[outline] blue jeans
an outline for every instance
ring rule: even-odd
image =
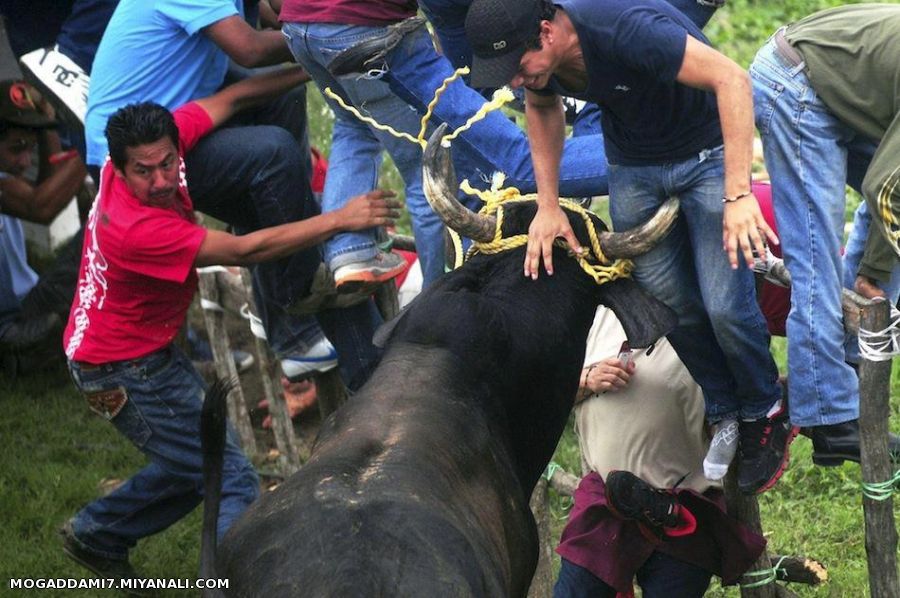
[[[647,598],[702,598],[711,581],[712,573],[689,563],[679,560],[660,552],[653,552],[636,573],[637,579],[642,591],[642,595]],[[553,598],[615,598],[617,591],[585,568],[563,558],[558,578],[553,591]]]
[[[845,245],[842,260],[843,275],[842,280],[843,287],[853,291],[855,281],[864,252],[868,235],[871,229],[874,235],[880,233],[870,228],[872,217],[867,203],[862,201],[854,214],[852,228]],[[900,296],[900,261],[893,268],[890,280],[886,284],[876,280],[876,284],[885,292],[892,305],[896,305]],[[851,363],[858,364],[860,360],[859,345],[857,335],[845,332],[844,344],[845,360]],[[850,183],[855,189],[859,187]]]
[[[662,165],[640,166],[610,165],[610,212],[614,230],[625,230],[648,220],[664,201],[673,196],[681,198],[680,215],[673,230],[654,248],[635,259],[634,278],[648,291],[678,313],[678,326],[667,337],[704,393],[707,418],[712,422],[737,417],[756,419],[764,415],[781,394],[777,381],[778,372],[768,348],[769,337],[763,317],[756,302],[754,277],[751,270],[745,266],[732,270],[722,246],[723,194],[723,150],[722,146],[701,152],[697,158]]]
[[[88,504],[74,516],[73,529],[78,540],[87,550],[111,559],[123,559],[138,540],[164,530],[191,512],[203,499],[202,464],[203,459],[200,442],[200,418],[205,385],[183,352],[171,345],[145,357],[125,362],[114,362],[94,367],[69,361],[70,372],[77,388],[84,394],[123,388],[128,398],[123,408],[109,420],[125,437],[149,459],[150,463],[111,493]],[[229,426],[224,456],[221,505],[217,525],[219,538],[259,495],[259,480],[252,466],[237,444],[233,431]]]
[[[453,162],[459,180],[468,179],[475,187],[488,188],[494,171],[506,174],[506,186],[514,186],[524,193],[536,192],[536,182],[527,135],[503,113],[494,111],[453,141]],[[426,31],[420,28],[406,37],[388,57],[386,70],[382,78],[396,95],[422,115],[444,79],[453,73],[453,68],[448,60],[436,52]],[[559,187],[561,195],[572,198],[607,194],[607,167],[602,134],[597,133],[566,139],[561,163]],[[453,129],[461,127],[484,103],[484,97],[458,79],[446,89],[434,110],[432,123],[446,123]]]
[[[351,197],[376,189],[382,148],[390,154],[406,185],[406,206],[410,213],[419,258],[425,283],[429,283],[444,274],[443,224],[427,203],[422,189],[421,148],[411,142],[393,137],[362,122],[331,100],[327,100],[335,115],[328,174],[322,200],[322,209],[326,212],[341,208]],[[393,93],[385,82],[353,75],[336,79],[325,68],[338,52],[368,38],[383,33],[385,28],[321,23],[285,23],[282,30],[296,59],[310,74],[323,91],[329,87],[345,101],[380,123],[414,135],[419,132],[419,116]],[[346,264],[371,259],[376,255],[375,230],[339,233],[324,244],[325,261],[332,270]]]
[[[771,175],[773,202],[785,263],[792,276],[791,309],[787,322],[788,356],[791,420],[794,425],[813,426],[839,423],[858,418],[858,382],[853,369],[844,362],[844,334],[841,303],[842,274],[841,247],[848,166],[865,160],[848,160],[848,155],[863,152],[872,153],[871,141],[863,138],[833,115],[811,86],[802,66],[794,66],[780,56],[772,39],[757,53],[750,69],[753,85],[755,120],[762,139],[767,169]],[[863,179],[857,174],[851,174],[850,179]]]

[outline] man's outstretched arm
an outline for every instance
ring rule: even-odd
[[[524,266],[524,276],[538,279],[541,258],[548,275],[553,275],[552,252],[555,238],[563,237],[576,252],[581,250],[567,217],[559,205],[559,167],[564,143],[565,129],[564,113],[559,95],[538,94],[526,89],[526,116],[528,127],[528,135],[534,167],[538,194],[538,210],[529,228],[526,255]]]

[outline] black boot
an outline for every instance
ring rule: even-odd
[[[326,67],[335,77],[355,73],[365,73],[370,69],[377,66],[377,62],[385,57],[387,53],[397,46],[404,36],[424,25],[426,21],[423,17],[414,16],[389,26],[382,34],[362,41],[340,52]]]
[[[844,423],[817,426],[808,428],[809,435],[813,443],[813,461],[816,465],[829,467],[841,465],[845,461],[860,462],[860,436],[858,418]],[[888,449],[893,461],[897,460],[900,455],[900,437],[894,434],[889,434]]]

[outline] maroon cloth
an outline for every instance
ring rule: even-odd
[[[758,303],[766,321],[769,333],[774,336],[786,336],[786,322],[790,309],[791,290],[766,281],[759,288]],[[767,182],[754,182],[751,189],[758,201],[762,213],[768,225],[777,233],[777,226],[772,204],[771,185]],[[769,249],[775,257],[782,257],[781,245],[770,244]]]
[[[708,491],[706,497],[690,490],[675,490],[679,503],[693,513],[697,521],[697,529],[693,534],[675,538],[669,537],[657,543],[651,542],[641,532],[636,522],[623,520],[614,516],[608,507],[603,479],[594,471],[583,478],[575,493],[575,502],[557,550],[560,556],[590,571],[621,594],[630,592],[635,574],[655,550],[709,571],[721,577],[725,585],[733,584],[754,563],[766,545],[765,539],[727,515],[724,510],[724,494],[720,491]]]
[[[394,23],[415,15],[417,11],[417,0],[284,0],[279,17],[281,21],[288,22],[327,23],[373,26],[382,26]]]

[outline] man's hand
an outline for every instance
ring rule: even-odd
[[[397,200],[389,199],[397,195],[392,191],[378,189],[352,198],[340,211],[339,222],[343,230],[360,230],[380,226],[392,225],[395,219],[399,217],[400,204]]]
[[[616,357],[610,357],[591,365],[583,370],[579,391],[576,398],[576,403],[580,402],[591,395],[609,392],[614,392],[627,386],[635,370],[634,362],[629,362],[626,366]]]
[[[752,267],[754,260],[752,252],[754,248],[760,257],[764,259],[766,255],[766,249],[760,232],[764,233],[772,244],[779,244],[778,237],[765,221],[756,198],[752,193],[742,198],[725,204],[723,220],[723,248],[727,253],[732,269],[738,269],[738,250],[742,251],[747,267]]]
[[[552,253],[554,240],[560,236],[567,241],[572,250],[579,254],[583,251],[577,239],[566,215],[562,208],[557,205],[545,208],[539,207],[536,214],[529,227],[527,248],[524,266],[524,275],[534,280],[538,279],[541,258],[543,258],[544,267],[548,275],[553,275]]]

